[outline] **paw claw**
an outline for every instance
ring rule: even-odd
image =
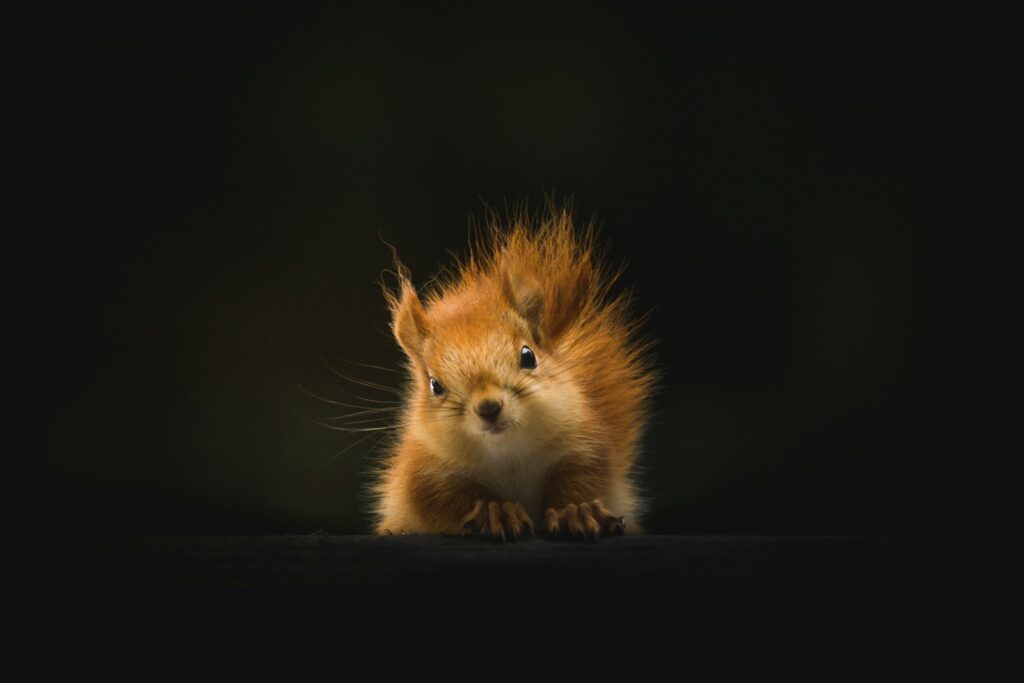
[[[485,536],[500,542],[513,542],[522,538],[524,527],[533,535],[533,522],[520,503],[502,502],[477,500],[464,518],[461,532],[461,536]]]
[[[598,499],[577,504],[569,503],[560,509],[550,508],[545,513],[545,529],[548,535],[556,537],[564,532],[568,537],[581,540],[596,541],[605,536],[623,535],[625,527],[625,521],[623,517],[616,516]]]

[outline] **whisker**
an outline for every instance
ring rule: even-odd
[[[452,401],[436,405],[428,405],[424,407],[425,410],[430,411],[447,410],[460,411],[464,410],[466,403],[464,402]]]
[[[446,391],[451,394],[453,394],[461,400],[464,405],[468,401],[467,397],[456,390],[450,388],[446,388]]]
[[[398,389],[379,384],[366,380],[350,376],[339,372],[335,372],[338,376],[352,383],[376,390],[401,396],[401,393]]]
[[[374,399],[356,394],[342,387],[336,386],[338,390],[354,398],[371,403],[387,405],[401,405],[402,402],[397,400],[384,400]]]
[[[303,414],[295,410],[297,415],[310,422],[317,425],[334,431],[349,432],[378,431],[383,430],[396,429],[399,425],[394,425],[378,427],[352,428],[348,428],[330,424]]]
[[[392,417],[398,410],[388,408],[386,409],[369,409],[341,415],[325,417],[319,419],[332,420],[339,420],[354,417],[359,417],[370,414],[381,413],[387,413],[387,415],[382,415],[375,419],[384,419]]]
[[[389,423],[394,421],[394,416],[381,416],[359,420],[350,421],[344,424],[343,426],[366,424],[381,423],[385,421]],[[340,418],[321,418],[325,420],[336,420]]]
[[[450,419],[456,419],[461,416],[457,414],[443,414],[432,417],[432,419],[421,422],[421,424],[435,424],[443,420]]]
[[[361,443],[373,436],[373,434],[367,434],[346,447],[337,453],[319,467],[321,470],[327,467],[342,455]]]
[[[341,402],[326,398],[308,390],[300,384],[299,389],[308,395],[312,397],[330,404],[339,406],[364,410],[368,410],[373,409],[366,406],[352,404]],[[396,410],[399,406],[399,402],[394,403]],[[384,404],[389,402],[380,401],[376,403]]]
[[[325,359],[321,357],[321,361],[331,372],[347,381],[380,391],[401,395],[401,392],[397,389],[383,385],[367,380],[356,378],[341,372],[330,365]]]
[[[536,378],[536,381],[540,383],[549,382],[560,377],[565,374],[587,363],[592,359],[585,357],[579,359],[560,368],[546,376],[540,376]]]
[[[381,366],[359,362],[351,360],[344,358],[341,359],[350,364],[362,367],[384,371],[393,373],[398,374],[403,374],[402,371],[393,368],[389,368]]]
[[[541,376],[534,379],[538,386],[531,390],[527,391],[520,395],[520,398],[525,398],[539,391],[541,387],[546,387],[566,374],[590,362],[592,359],[588,357],[583,357],[558,369],[554,372],[546,376]]]
[[[352,428],[340,427],[323,423],[317,422],[315,423],[330,430],[346,433],[378,432],[383,431],[390,431],[398,429],[401,425],[393,425],[374,427],[356,427]]]

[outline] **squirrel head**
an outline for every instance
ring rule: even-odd
[[[400,269],[400,290],[389,295],[393,334],[407,357],[412,377],[409,399],[408,425],[420,438],[448,457],[473,459],[534,448],[553,448],[560,439],[569,438],[582,418],[583,405],[571,362],[560,355],[558,335],[566,326],[550,317],[542,286],[533,276],[503,266],[496,277],[483,278],[432,296],[427,306],[422,302],[404,269]]]

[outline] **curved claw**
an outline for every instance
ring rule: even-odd
[[[554,538],[563,534],[571,539],[596,541],[604,537],[624,534],[625,522],[624,518],[613,514],[598,498],[581,504],[569,503],[560,509],[548,508],[545,512],[545,532]]]
[[[461,536],[486,536],[501,542],[521,540],[525,532],[534,535],[534,523],[521,504],[509,501],[502,502],[477,500],[470,511],[463,519],[461,530]]]

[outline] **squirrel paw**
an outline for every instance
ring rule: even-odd
[[[521,504],[506,501],[502,503],[492,501],[488,502],[477,500],[472,509],[463,519],[462,526],[462,536],[473,535],[490,536],[497,540],[506,541],[515,541],[527,534],[534,535],[534,523]]]
[[[603,536],[620,535],[624,533],[625,521],[623,517],[618,517],[605,507],[599,499],[577,505],[571,503],[559,509],[547,508],[545,515],[545,531],[552,536],[563,536],[576,539],[597,540]]]

